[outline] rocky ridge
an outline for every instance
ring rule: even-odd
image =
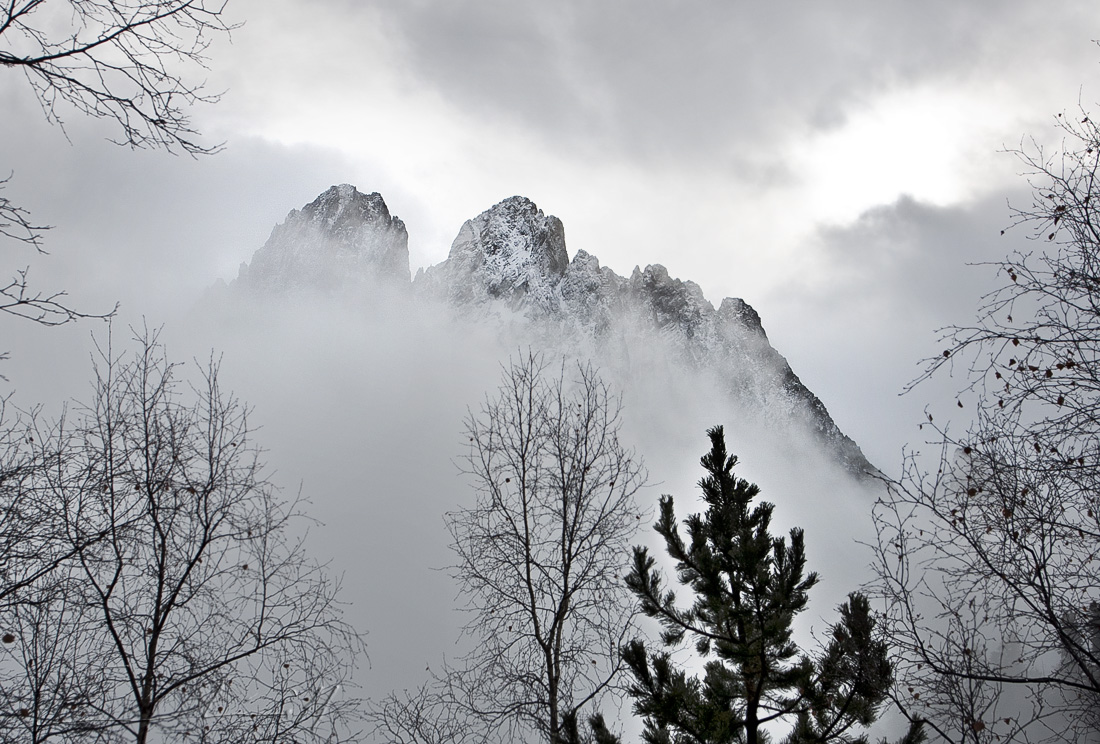
[[[820,400],[802,383],[784,358],[771,346],[757,312],[740,298],[725,298],[716,309],[696,283],[673,278],[661,264],[635,268],[629,277],[620,276],[583,249],[568,259],[562,222],[522,196],[510,197],[463,224],[445,261],[417,272],[415,279],[409,280],[407,236],[403,222],[390,215],[380,194],[363,195],[352,186],[334,186],[304,208],[293,211],[239,275],[237,283],[253,290],[284,291],[310,287],[332,290],[372,283],[405,288],[418,298],[445,302],[460,316],[476,321],[522,324],[532,341],[554,339],[557,343],[616,351],[625,359],[641,337],[666,345],[685,366],[711,374],[734,398],[775,424],[801,420],[850,471],[859,474],[874,472],[857,445],[839,429]]]

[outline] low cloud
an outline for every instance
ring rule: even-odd
[[[936,330],[955,324],[967,324],[975,317],[982,295],[998,286],[994,268],[982,265],[1017,251],[1036,249],[1023,230],[1000,231],[1010,222],[1004,195],[953,207],[932,206],[906,197],[867,211],[851,224],[822,228],[815,237],[823,274],[815,281],[799,277],[769,293],[759,306],[775,345],[785,352],[810,389],[829,391],[824,400],[840,426],[864,446],[867,457],[889,473],[900,464],[901,447],[907,442],[918,446],[922,438],[917,427],[928,404],[943,417],[949,416],[962,381],[942,375],[901,397],[902,389],[920,373],[920,361],[939,353]],[[1020,190],[1009,196],[1013,204],[1030,198],[1028,193]]]

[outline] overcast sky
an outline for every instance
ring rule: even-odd
[[[990,270],[966,266],[1032,247],[1017,231],[1000,236],[1010,217],[1006,202],[1030,198],[1016,160],[1002,151],[1029,137],[1056,146],[1055,114],[1100,102],[1100,14],[1089,0],[1045,4],[1015,0],[981,1],[748,3],[724,0],[474,1],[230,0],[230,19],[245,24],[211,48],[208,86],[226,92],[220,103],[192,111],[208,143],[226,142],[224,153],[201,160],[121,149],[105,142],[112,128],[71,114],[66,132],[46,124],[23,77],[0,72],[0,172],[14,174],[4,194],[55,228],[48,235],[49,257],[6,255],[9,268],[30,263],[41,286],[66,288],[84,310],[106,309],[119,300],[123,319],[170,323],[187,312],[216,278],[231,279],[283,217],[337,182],[380,193],[409,229],[412,270],[443,260],[462,222],[508,196],[520,193],[563,220],[570,255],[583,248],[619,273],[661,262],[673,276],[696,281],[715,305],[725,296],[741,296],[759,311],[772,342],[876,465],[895,467],[925,405],[953,407],[951,380],[898,399],[921,358],[936,353],[935,328],[972,318],[980,293],[994,285]],[[13,359],[4,363],[11,388],[43,397],[65,389],[61,372],[92,327],[48,331],[3,321]]]
[[[62,286],[89,307],[120,300],[129,312],[159,319],[190,303],[216,278],[232,278],[277,222],[336,182],[380,193],[409,227],[412,269],[442,261],[461,222],[513,193],[524,195],[564,221],[569,251],[585,248],[621,274],[650,263],[664,263],[672,275],[698,282],[712,301],[739,295],[759,310],[774,344],[876,462],[895,456],[905,432],[882,429],[882,419],[908,409],[893,398],[921,358],[934,351],[933,328],[969,318],[989,274],[964,264],[999,256],[1022,244],[1022,235],[998,236],[1008,221],[1007,198],[1026,198],[1015,160],[1001,151],[1028,136],[1055,143],[1054,114],[1099,99],[1095,8],[1088,2],[1061,2],[1056,10],[1024,2],[829,3],[625,2],[430,1],[232,0],[228,13],[244,25],[211,49],[208,87],[226,92],[221,103],[192,111],[209,143],[226,142],[222,155],[196,160],[109,146],[110,127],[69,115],[67,134],[45,124],[25,81],[13,72],[0,78],[0,153],[13,178],[5,193],[51,226],[48,257],[33,264],[45,286]]]

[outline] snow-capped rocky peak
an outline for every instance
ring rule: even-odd
[[[499,324],[535,344],[573,350],[587,349],[612,368],[629,369],[640,348],[655,351],[662,360],[712,375],[733,401],[758,415],[770,427],[813,432],[828,449],[855,474],[873,470],[855,443],[841,432],[820,400],[803,383],[768,340],[756,311],[741,298],[724,298],[717,311],[697,283],[675,278],[659,263],[636,268],[628,278],[619,275],[582,249],[569,261],[561,220],[541,211],[530,199],[513,195],[463,224],[444,262],[420,270],[411,285],[411,301],[442,301],[462,319]],[[292,211],[242,271],[238,283],[247,288],[282,290],[374,286],[383,281],[402,293],[410,288],[406,229],[401,220],[391,216],[380,194],[362,194],[350,185],[333,186],[300,210]],[[398,295],[378,292],[384,303]]]
[[[458,304],[480,304],[484,301],[499,300],[509,307],[548,310],[556,308],[557,300],[554,292],[569,264],[562,223],[558,218],[545,214],[529,199],[514,195],[463,224],[451,247],[448,259],[418,275],[417,284],[425,291],[442,294]]]
[[[391,214],[379,193],[362,194],[352,185],[343,184],[330,188],[300,210],[292,210],[283,223],[275,227],[265,245],[255,253],[250,265],[242,265],[238,281],[251,289],[272,290],[313,288],[332,289],[365,283],[398,280],[407,284],[410,277],[409,269],[408,238],[404,222]]]
[[[351,240],[367,225],[381,222],[388,226],[393,220],[383,199],[379,193],[362,194],[353,186],[348,183],[331,187],[302,209],[300,213],[305,219],[323,224],[327,232],[333,235],[342,235]]]

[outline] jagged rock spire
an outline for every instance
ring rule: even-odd
[[[557,302],[554,291],[569,266],[564,237],[564,227],[557,217],[545,215],[529,198],[513,196],[498,203],[475,218],[464,223],[453,243],[447,260],[418,274],[417,284],[426,291],[440,294],[455,303],[466,305],[492,299],[501,301],[514,308],[529,306],[545,311],[556,310]]]
[[[659,263],[636,268],[629,278],[620,276],[583,250],[569,260],[562,222],[522,196],[512,196],[463,224],[445,261],[419,272],[411,287],[413,297],[441,299],[460,315],[473,319],[495,318],[522,326],[530,344],[550,340],[574,352],[581,347],[597,350],[614,366],[616,353],[626,359],[638,344],[659,345],[683,365],[712,374],[732,398],[780,427],[802,421],[845,466],[858,474],[874,471],[856,444],[839,430],[823,404],[801,381],[767,339],[758,313],[741,298],[725,298],[717,311],[696,283],[675,278]],[[363,194],[347,184],[330,188],[301,210],[292,211],[242,271],[238,282],[248,288],[268,290],[325,289],[383,283],[408,290],[410,286],[405,223],[390,214],[379,193]]]
[[[365,282],[399,281],[407,284],[410,276],[407,232],[403,222],[391,214],[379,193],[362,194],[352,185],[343,184],[330,188],[300,210],[292,210],[283,223],[275,227],[265,245],[255,253],[250,264],[242,266],[238,281],[249,288],[258,290],[333,289]]]

